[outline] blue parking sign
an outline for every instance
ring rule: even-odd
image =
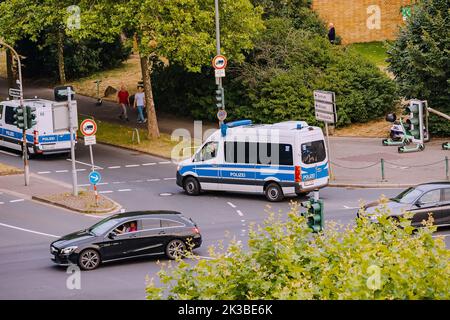
[[[91,171],[93,172],[90,172],[89,176],[89,180],[92,185],[96,185],[97,184],[101,181],[101,177],[100,173],[96,171]]]

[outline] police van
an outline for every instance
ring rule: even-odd
[[[68,125],[68,112],[65,104],[43,99],[24,99],[24,106],[36,107],[36,125],[26,130],[26,138],[29,155],[45,154],[64,153],[70,152],[70,133],[67,129]],[[22,150],[22,143],[23,135],[22,130],[14,125],[14,109],[20,106],[19,100],[0,101],[0,146],[17,150]],[[72,101],[72,110],[75,120],[77,120],[76,101]],[[74,133],[74,139],[76,142],[76,133]]]
[[[192,158],[180,162],[177,169],[177,185],[183,188],[188,195],[197,195],[203,190],[210,190],[257,193],[265,194],[266,198],[273,202],[280,201],[287,195],[304,195],[313,190],[327,186],[329,181],[329,163],[322,130],[318,127],[309,126],[305,121],[287,121],[269,125],[265,124],[254,124],[249,120],[241,120],[222,125],[220,129],[213,133],[195,153]]]

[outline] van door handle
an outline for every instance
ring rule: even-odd
[[[166,234],[165,231],[160,231],[158,234],[160,235],[165,234]]]

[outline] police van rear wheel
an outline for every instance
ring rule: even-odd
[[[267,199],[272,202],[277,202],[281,201],[284,197],[283,192],[280,186],[276,183],[272,183],[268,185],[265,190],[265,194]]]
[[[197,179],[193,177],[189,177],[185,179],[184,184],[184,189],[188,195],[191,195],[196,196],[194,195],[199,195],[200,191],[200,187],[199,183]]]

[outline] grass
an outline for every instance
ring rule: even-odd
[[[371,42],[369,43],[357,43],[349,45],[351,49],[357,52],[379,67],[384,70],[389,64],[385,61],[388,57],[387,53],[386,44],[385,42]]]
[[[338,128],[333,131],[333,136],[348,137],[350,136],[355,137],[369,137],[384,138],[388,137],[392,123],[387,122],[383,117],[382,119],[378,119],[370,121],[366,123],[355,123],[343,128]]]
[[[137,90],[137,84],[141,79],[141,75],[140,60],[138,55],[131,55],[129,59],[123,62],[119,67],[109,70],[97,72],[87,77],[81,78],[77,80],[69,82],[68,84],[72,85],[77,93],[86,96],[96,97],[97,95],[95,80],[103,80],[100,84],[100,95],[102,98],[106,88],[110,86],[119,91],[122,82],[132,96]],[[104,100],[116,101],[116,94],[103,98]]]
[[[20,174],[24,172],[21,169],[14,167],[6,165],[7,164],[0,163],[0,176],[4,176],[9,175]]]
[[[96,120],[98,127],[96,135],[96,141],[110,144],[148,153],[166,158],[170,158],[176,161],[183,159],[190,155],[188,152],[191,145],[189,142],[172,141],[170,135],[163,133],[162,132],[159,139],[149,139],[147,136],[147,129],[138,129],[140,139],[140,143],[137,142],[137,138],[136,135],[133,142],[133,129],[119,124]],[[80,132],[78,132],[78,136],[82,136]],[[185,155],[181,154],[184,149]],[[80,119],[81,122],[84,119]]]

